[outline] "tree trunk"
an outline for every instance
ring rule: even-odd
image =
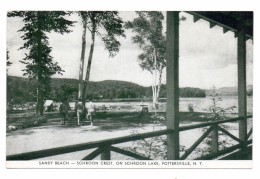
[[[89,82],[90,74],[91,67],[93,55],[94,50],[95,40],[96,26],[94,17],[92,17],[92,22],[91,37],[92,42],[91,43],[89,55],[87,67],[85,79],[84,90],[83,89],[84,100],[86,99],[87,93],[87,86]]]
[[[43,100],[43,85],[42,68],[42,59],[41,40],[42,38],[41,27],[40,12],[37,12],[37,45],[38,43],[37,50],[37,55],[38,53],[37,60],[37,79],[38,83],[37,88],[37,104],[36,113],[38,116],[42,116],[43,114],[44,103]]]
[[[155,87],[153,82],[152,87],[152,98],[154,104],[155,94]]]
[[[43,115],[44,107],[43,93],[42,86],[39,81],[38,79],[38,83],[39,83],[37,91],[38,91],[37,98],[37,105],[36,112],[37,116],[41,116]]]
[[[79,74],[79,88],[78,99],[82,99],[83,95],[84,85],[83,80],[84,64],[85,57],[86,43],[86,33],[87,27],[86,22],[87,24],[86,19],[87,21],[86,17],[82,16],[81,15],[83,26],[82,43],[81,57],[80,61]]]
[[[157,93],[158,95],[157,80],[157,59],[156,52],[153,52],[154,65],[153,69],[154,67],[154,93],[153,98],[154,96],[153,100],[154,106],[156,110],[156,105],[158,102],[158,98]]]
[[[159,72],[159,76],[157,90],[157,103],[159,100],[159,98],[161,86],[162,74],[162,69],[160,68]]]
[[[157,109],[156,103],[157,105],[157,95],[156,97],[157,93],[156,80],[157,77],[156,70],[157,69],[153,70],[153,82],[152,86],[153,92],[153,104],[155,115],[157,114],[157,110],[156,107]]]

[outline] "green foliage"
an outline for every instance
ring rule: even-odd
[[[92,60],[94,51],[95,39],[96,35],[100,37],[104,43],[105,48],[109,53],[109,57],[114,57],[119,51],[120,43],[118,39],[120,36],[125,37],[123,26],[123,21],[118,15],[118,11],[79,11],[78,13],[82,20],[83,27],[82,44],[80,67],[79,84],[79,98],[83,98],[83,101],[87,95],[87,86],[89,82]],[[85,55],[86,45],[86,41],[85,37],[87,28],[91,34],[91,44],[89,52],[88,62],[86,72],[85,81],[83,84],[83,75]]]
[[[23,32],[23,35],[21,37],[24,41],[23,46],[19,49],[26,49],[29,53],[25,53],[25,57],[19,61],[27,66],[24,70],[24,76],[28,76],[28,77],[33,79],[37,79],[38,84],[37,85],[38,92],[37,97],[38,101],[37,106],[37,114],[38,112],[41,116],[43,112],[43,100],[49,95],[50,87],[50,80],[51,76],[57,73],[62,74],[63,71],[60,67],[57,62],[55,64],[52,60],[52,56],[50,54],[52,49],[49,47],[48,38],[46,34],[53,31],[61,34],[70,32],[69,27],[72,26],[73,22],[67,20],[63,17],[68,14],[63,11],[13,11],[8,13],[8,17],[13,17],[17,16],[23,18],[24,26],[19,31]]]
[[[6,54],[6,59],[7,57],[6,61],[6,65],[9,66],[13,63],[11,62],[10,61],[9,51],[7,49]]]
[[[51,92],[50,98],[60,102],[71,100],[73,99],[73,94],[77,93],[77,88],[69,87],[71,86],[65,85],[64,84],[62,85],[61,86],[57,88],[53,88],[53,90],[51,90],[52,94]]]
[[[149,71],[153,75],[154,81],[152,85],[153,95],[153,101],[154,103],[158,102],[161,84],[161,78],[163,69],[166,67],[166,38],[163,33],[163,29],[162,22],[164,18],[162,12],[156,11],[136,11],[138,17],[133,20],[134,21],[129,21],[125,23],[125,29],[131,29],[135,35],[132,37],[132,41],[137,44],[138,44],[142,51],[142,52],[138,57],[139,64],[142,69]]]
[[[24,69],[24,75],[30,78],[41,78],[42,80],[47,82],[49,79],[49,77],[56,73],[61,73],[62,71],[58,64],[52,62],[52,58],[50,55],[51,51],[51,47],[49,47],[48,38],[46,33],[53,31],[63,34],[70,32],[67,28],[73,24],[62,17],[67,13],[60,11],[54,11],[56,12],[48,11],[20,11],[18,12],[12,12],[8,13],[9,17],[15,16],[19,16],[23,18],[24,23],[24,27],[18,31],[24,32],[24,35],[21,37],[25,42],[23,46],[19,49],[26,49],[30,52],[25,54],[25,58],[19,62],[26,64],[26,69]]]
[[[9,132],[13,130],[22,129],[24,129],[32,127],[40,126],[48,121],[48,116],[36,116],[34,115],[32,116],[28,114],[27,116],[19,117],[7,117],[7,122],[6,127],[7,127],[6,131]]]
[[[190,112],[194,112],[194,106],[191,104],[189,104],[188,107],[188,111]]]
[[[8,103],[19,104],[23,103],[28,102],[36,101],[36,96],[37,81],[32,79],[33,80],[26,79],[28,78],[23,78],[8,76],[7,79],[7,101]]]
[[[204,90],[197,88],[183,87],[185,88],[181,88],[179,93],[180,97],[206,97],[206,93],[205,90]]]
[[[167,149],[166,140],[166,136],[157,136],[155,137],[147,138],[140,140],[134,141],[132,145],[134,147],[131,147],[125,148],[130,151],[138,154],[151,159],[156,160],[162,160],[166,159],[167,155]],[[153,127],[153,131],[159,130],[161,129],[161,125],[160,121],[154,121]],[[138,131],[133,129],[132,134],[138,134]]]
[[[227,119],[227,117],[226,113],[228,112],[232,112],[236,106],[233,106],[226,108],[221,107],[219,103],[222,101],[222,93],[217,91],[215,86],[212,86],[214,87],[210,90],[209,95],[211,98],[212,103],[211,104],[206,111],[209,112],[208,118],[212,120],[223,120]],[[212,140],[212,135],[210,135],[206,137],[206,138],[203,142],[204,146],[205,144],[204,148],[197,148],[196,152],[199,153],[203,154],[201,155],[206,155],[210,153],[212,153],[213,149],[212,148],[213,138]],[[220,150],[221,150],[231,145],[230,139],[223,133],[222,132],[218,132],[219,137],[218,144]],[[219,126],[227,130],[229,128],[227,125],[221,124]],[[205,132],[206,132],[207,128],[205,128],[201,129]]]
[[[132,98],[143,98],[145,93],[145,88],[136,84],[128,82],[118,81],[106,80],[108,81],[104,81],[95,83],[93,82],[89,84],[88,92],[87,94],[87,98],[91,97],[94,99],[113,99]]]
[[[223,101],[222,100],[222,93],[217,92],[216,88],[215,87],[214,85],[213,88],[210,92],[209,95],[211,97],[212,103],[209,107],[208,109],[211,114],[212,114],[214,119],[216,120],[221,119],[224,117],[224,110],[221,106],[220,108],[219,102]]]
[[[163,36],[162,20],[163,22],[164,17],[162,13],[157,11],[152,11],[148,12],[136,12],[139,18],[135,18],[132,22],[128,21],[124,26],[128,29],[132,29],[132,30],[136,35],[131,38],[133,42],[138,44],[139,46],[143,51],[138,57],[140,66],[142,69],[147,70],[151,72],[153,70],[162,70],[166,65],[166,61],[165,57],[166,53],[166,39],[164,34]]]
[[[93,99],[109,99],[107,100],[116,99],[121,99],[134,98],[143,99],[145,98],[149,100],[152,96],[152,92],[151,87],[144,87],[133,83],[121,81],[105,80],[107,81],[95,82],[89,82],[88,92],[87,94],[87,98],[91,97]],[[37,83],[36,79],[28,79],[19,77],[9,76],[7,78],[7,101],[10,103],[12,100],[14,104],[28,102],[35,102],[37,99]],[[64,93],[68,94],[66,98],[68,97],[68,100],[77,100],[78,80],[74,79],[52,78],[50,81],[50,90],[49,94],[46,98],[60,101],[63,97]],[[162,84],[162,88],[160,97],[166,98],[166,86]],[[191,90],[194,88],[188,88]],[[179,90],[182,91],[182,88]]]
[[[115,56],[118,51],[121,44],[117,38],[121,36],[125,37],[124,32],[122,19],[118,16],[118,11],[79,11],[78,13],[84,22],[85,21],[86,21],[86,25],[88,30],[92,33],[96,34],[101,38],[104,43],[105,47],[108,51],[109,52],[109,56],[111,57]]]
[[[209,114],[208,118],[216,120],[223,120],[227,118],[226,114],[229,112],[230,113],[232,113],[236,107],[237,106],[232,106],[225,108],[221,107],[220,103],[222,102],[222,98],[223,94],[222,93],[217,91],[217,90],[214,85],[211,91],[210,89],[209,95],[211,99],[212,103],[211,104],[207,109],[205,109],[210,115]]]

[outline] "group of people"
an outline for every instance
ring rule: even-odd
[[[86,110],[85,107],[85,105],[83,103],[81,99],[80,99],[78,103],[76,104],[75,109],[77,114],[78,124],[79,125],[81,125],[81,119],[84,118],[85,111],[87,112],[87,116],[86,116],[90,121],[90,125],[93,126],[93,117],[95,113],[96,107],[95,109],[95,104],[93,103],[91,99],[89,99],[89,101],[86,106]]]
[[[75,106],[75,111],[77,115],[77,126],[82,125],[82,120],[85,116],[86,114],[87,119],[91,120],[90,121],[90,125],[93,126],[93,117],[95,114],[96,109],[95,105],[90,98],[85,108],[85,105],[81,99],[79,99]],[[69,117],[68,115],[70,107],[68,102],[67,101],[63,101],[60,106],[60,113],[62,118],[61,119],[61,124],[65,124],[65,120],[68,119],[69,119]]]

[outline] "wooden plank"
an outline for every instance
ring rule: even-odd
[[[237,32],[234,32],[234,36],[236,39],[238,35]]]
[[[29,160],[46,157],[63,154],[79,151],[95,148],[102,146],[111,146],[112,144],[116,144],[126,142],[148,138],[163,135],[169,134],[175,132],[172,130],[158,130],[160,131],[156,131],[140,134],[138,134],[120,137],[114,138],[98,141],[91,142],[73,145],[59,147],[55,148],[47,149],[36,151],[18,154],[6,156],[6,160]]]
[[[228,153],[232,152],[240,148],[241,146],[241,144],[237,144],[237,145],[232,146],[228,148],[221,150],[217,153],[213,153],[194,159],[197,160],[210,160],[215,159],[220,156],[223,155],[227,154]]]
[[[201,18],[199,16],[195,15],[193,15],[193,19],[194,23],[200,20]]]
[[[205,127],[210,126],[217,124],[219,124],[231,122],[235,122],[241,120],[242,118],[237,117],[239,118],[234,118],[226,120],[221,120],[209,122],[202,123],[198,124],[183,126],[179,128],[179,131],[185,131],[193,129]]]
[[[102,153],[105,149],[105,148],[100,147],[98,148],[82,159],[83,160],[92,160],[93,159]]]
[[[217,159],[215,158],[222,156],[220,155],[224,155],[232,152],[236,150],[241,148],[242,146],[242,144],[236,144],[238,145],[234,145],[228,148],[222,150],[217,153],[213,153],[194,159],[197,160],[208,160]],[[248,144],[249,146],[252,144],[252,140],[250,140],[247,142],[247,146]]]
[[[212,28],[216,26],[217,24],[211,21],[209,21],[210,25],[210,28]]]
[[[233,160],[252,160],[252,146],[253,145],[247,147],[247,154],[245,155],[238,150],[235,151],[230,153],[223,156],[218,157],[215,159],[220,160],[230,160],[228,161]]]
[[[249,139],[252,134],[253,130],[253,129],[252,127],[247,135],[247,139]]]
[[[111,151],[113,151],[127,156],[140,160],[151,160],[151,159],[140,155],[132,152],[121,149],[117,147],[111,146]]]
[[[229,28],[223,27],[223,32],[224,34],[229,31]]]
[[[226,130],[219,126],[219,128],[218,126],[219,130],[231,138],[235,140],[240,143],[244,142],[242,141],[238,138],[233,135]]]
[[[217,153],[219,149],[218,140],[218,126],[219,125],[215,124],[211,127],[213,127],[213,129],[211,133],[211,138],[212,138],[211,140],[212,144],[211,142],[212,151],[213,153]]]
[[[167,114],[167,128],[176,131],[172,134],[167,135],[167,160],[174,160],[179,159],[179,12],[167,11],[167,19],[166,52],[167,50],[166,56],[167,66],[166,66],[167,94],[167,106],[166,110]]]
[[[180,159],[183,160],[187,158],[194,150],[209,134],[213,129],[213,126],[211,126],[197,141],[182,155]]]

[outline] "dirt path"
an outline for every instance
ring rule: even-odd
[[[138,130],[138,133],[148,132],[153,131],[153,124],[147,124],[140,126],[135,122],[131,123],[122,121],[114,121],[112,122],[108,120],[103,121],[99,120],[92,126],[84,125],[86,126],[76,126],[60,125],[58,119],[50,119],[48,123],[44,126],[37,127],[24,129],[11,132],[7,133],[6,142],[6,154],[8,155],[34,151],[51,148],[64,146],[101,140],[113,138],[122,136],[126,136],[132,134],[134,130]],[[192,145],[202,134],[201,128],[200,129],[192,130],[186,131],[180,134],[180,144],[188,147]],[[45,158],[43,159],[68,160],[79,160],[85,157],[89,153],[94,150],[89,150],[54,156]],[[238,125],[234,123],[229,123],[230,128],[230,132],[237,136],[238,134],[237,129]],[[115,158],[119,160],[123,160],[127,157],[118,154],[112,153],[112,158]],[[118,144],[122,147],[131,146],[133,145],[132,141],[127,143]],[[160,129],[165,129],[165,126],[161,126]]]
[[[137,129],[140,133],[145,132],[151,131],[153,130],[151,125],[143,125],[141,128],[137,123],[122,122],[124,121],[109,122],[109,120],[101,121],[103,120],[97,120],[98,122],[94,123],[94,126],[84,125],[85,126],[67,125],[60,125],[58,119],[50,119],[48,123],[43,126],[24,129],[19,130],[7,133],[6,144],[6,154],[9,155],[39,150],[70,145],[84,143],[92,141],[96,141],[122,136],[130,135],[133,131]],[[89,152],[84,151],[83,154],[91,152],[91,150],[87,151]],[[62,155],[62,159],[66,158],[66,155]],[[75,161],[78,158],[73,158]],[[58,157],[54,157],[55,159]],[[67,155],[70,156],[71,154]]]

